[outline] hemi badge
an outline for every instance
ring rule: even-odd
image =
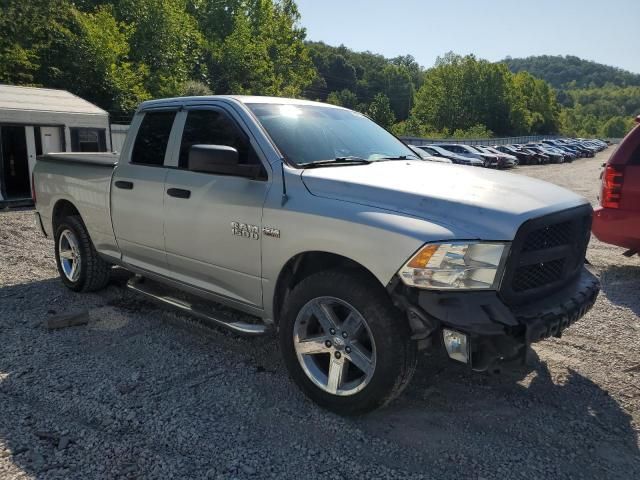
[[[275,238],[280,238],[280,230],[275,228],[269,227],[263,227],[262,231],[264,236],[267,236]]]

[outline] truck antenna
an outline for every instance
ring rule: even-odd
[[[284,164],[284,158],[282,158],[281,161],[281,167],[282,189],[282,195],[281,206],[283,206],[287,203],[288,199],[285,177]]]

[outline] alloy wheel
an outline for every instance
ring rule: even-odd
[[[81,265],[81,259],[78,239],[72,230],[66,228],[60,235],[58,242],[58,252],[61,266],[64,274],[67,279],[72,282],[76,282],[79,278]]]
[[[294,346],[299,363],[307,376],[314,384],[327,393],[340,396],[347,396],[355,394],[365,388],[373,376],[376,364],[376,351],[373,336],[365,319],[357,309],[343,300],[333,297],[319,297],[311,300],[300,310],[295,321],[293,333]]]

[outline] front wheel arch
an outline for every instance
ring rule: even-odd
[[[371,271],[361,264],[347,257],[334,253],[322,251],[309,251],[297,254],[289,259],[279,273],[274,292],[273,304],[274,318],[275,323],[278,324],[287,296],[292,289],[303,280],[311,275],[323,271],[337,269],[341,269],[350,271],[364,275],[381,285],[380,281],[376,277]]]

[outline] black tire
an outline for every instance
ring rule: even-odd
[[[292,378],[308,397],[320,406],[342,415],[352,415],[361,414],[384,406],[398,396],[408,384],[415,372],[417,361],[417,350],[415,342],[410,340],[410,332],[407,321],[393,305],[385,289],[374,279],[363,273],[340,270],[331,270],[314,274],[306,278],[295,287],[287,298],[279,325],[280,344],[286,366]],[[312,300],[321,297],[334,297],[348,303],[356,309],[364,319],[375,342],[376,348],[376,362],[371,379],[362,390],[348,396],[339,396],[325,391],[312,382],[303,369],[297,357],[294,342],[294,327],[298,314],[305,305]]]
[[[79,216],[67,216],[57,226],[54,237],[55,241],[55,250],[56,264],[62,281],[68,289],[78,292],[90,292],[102,289],[108,284],[110,277],[111,265],[99,256],[91,240],[84,224]],[[79,273],[76,280],[72,280],[68,278],[63,269],[60,254],[60,236],[69,229],[75,236],[78,242],[79,264]]]

